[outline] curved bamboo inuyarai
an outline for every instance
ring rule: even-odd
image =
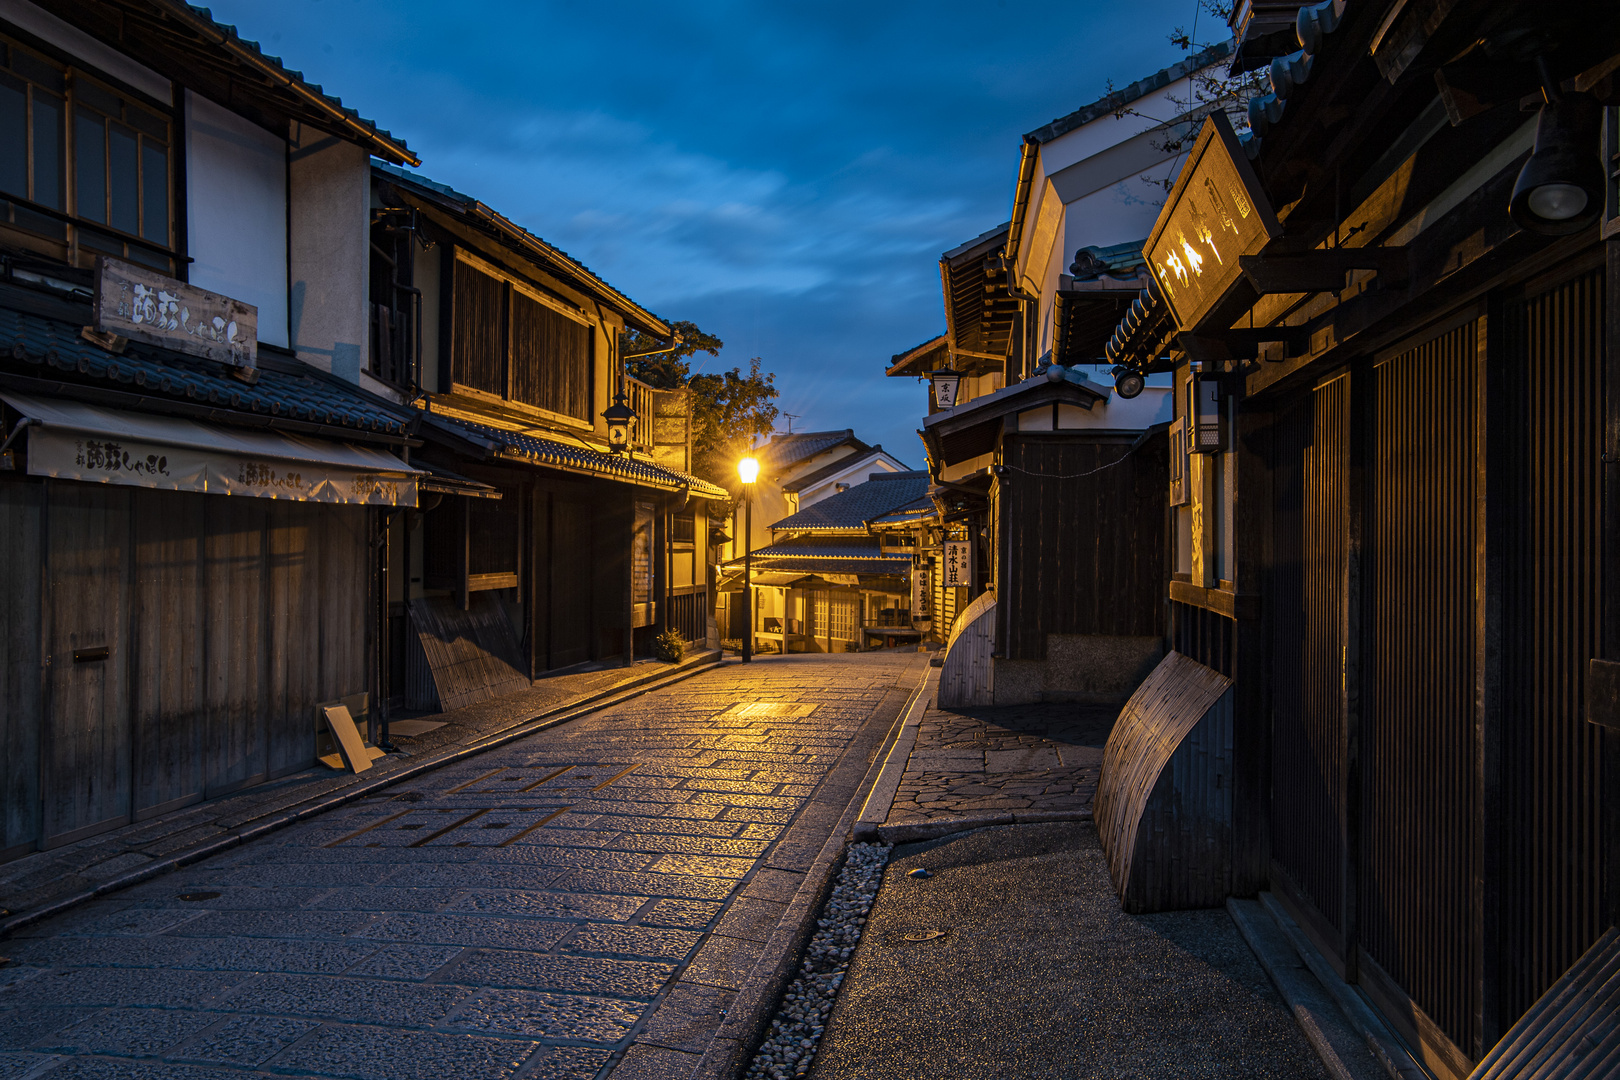
[[[1123,910],[1135,913],[1213,906],[1223,903],[1230,886],[1232,739],[1232,680],[1172,650],[1152,672],[1124,707],[1107,742],[1094,805],[1095,824]]]
[[[993,670],[994,632],[996,605],[994,593],[987,591],[976,598],[956,619],[948,643],[939,683],[937,702],[940,708],[993,705]]]

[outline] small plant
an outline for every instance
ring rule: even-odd
[[[686,642],[677,630],[671,628],[664,631],[654,638],[652,646],[654,655],[657,659],[667,662],[674,663],[680,662],[684,657]]]

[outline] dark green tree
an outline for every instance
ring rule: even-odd
[[[691,374],[690,357],[701,351],[717,357],[724,344],[720,338],[706,333],[689,321],[671,323],[679,340],[671,350],[665,341],[630,330],[621,335],[620,346],[628,375],[658,389],[688,388],[692,394],[693,420],[693,473],[733,490],[737,487],[736,461],[759,436],[770,433],[778,414],[773,374],[762,371],[762,358],[751,358],[746,374],[740,366],[723,372]]]

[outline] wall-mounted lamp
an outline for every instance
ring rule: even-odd
[[[1132,399],[1140,395],[1145,387],[1145,378],[1142,374],[1129,370],[1116,372],[1115,383],[1115,391],[1122,399]]]
[[[1605,179],[1599,151],[1600,106],[1591,95],[1582,93],[1558,94],[1555,87],[1549,87],[1538,118],[1534,151],[1518,176],[1509,204],[1509,214],[1521,228],[1543,235],[1569,235],[1593,224],[1602,210]]]
[[[614,396],[614,402],[602,414],[607,423],[608,441],[610,449],[616,454],[629,450],[631,426],[637,418],[635,411],[629,406],[626,394],[622,389]]]
[[[1228,398],[1225,375],[1205,369],[1202,364],[1193,364],[1187,386],[1187,452],[1209,454],[1225,452],[1229,449]]]
[[[946,368],[929,373],[933,385],[936,404],[943,409],[954,408],[957,400],[957,394],[962,373]]]

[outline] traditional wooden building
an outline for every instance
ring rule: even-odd
[[[1427,5],[1329,2],[1296,9],[1295,36],[1270,61],[1271,92],[1248,103],[1249,131],[1237,135],[1219,114],[1206,121],[1145,248],[1155,286],[1119,327],[1109,350],[1122,375],[1173,372],[1180,445],[1171,460],[1170,637],[1173,648],[1232,681],[1232,892],[1274,891],[1340,977],[1356,985],[1433,1076],[1463,1078],[1600,935],[1620,911],[1620,736],[1613,677],[1620,659],[1620,491],[1619,452],[1620,204],[1615,185],[1620,31],[1612,5]],[[1595,1054],[1578,1075],[1602,1075]]]
[[[384,597],[376,546],[385,518],[417,504],[423,474],[410,464],[412,416],[362,387],[369,157],[414,163],[409,149],[194,7],[165,0],[19,0],[0,6],[0,426],[0,608],[0,860],[56,846],[311,766],[317,753],[317,703],[349,698],[358,712],[380,692]]]
[[[669,339],[670,327],[575,260],[469,196],[398,168],[378,164],[372,183],[371,373],[419,411],[420,463],[458,489],[391,521],[392,691],[417,708],[457,705],[521,687],[544,673],[650,656],[653,636],[669,628],[702,648],[718,641],[712,623],[713,552],[709,507],[728,498],[725,490],[692,475],[689,392],[656,390],[627,377],[618,342],[626,327]],[[609,421],[616,402],[634,414],[617,434]]]
[[[927,505],[928,474],[909,472],[872,472],[868,478],[769,525],[772,541],[752,555],[752,578],[742,576],[743,559],[735,558],[728,565],[727,591],[739,591],[748,583],[754,590],[755,641],[777,652],[837,652],[920,641],[924,632],[912,621],[911,582],[916,542],[913,528],[876,529],[873,524],[900,511]]]

